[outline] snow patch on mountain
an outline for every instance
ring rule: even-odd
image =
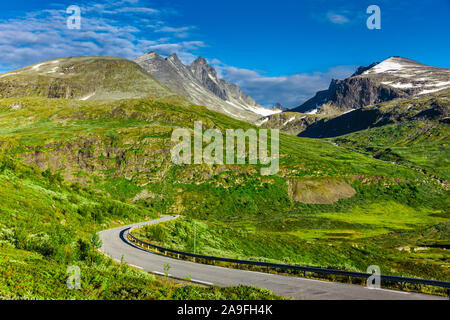
[[[33,70],[37,70],[43,65],[45,65],[45,63],[42,63],[38,64],[32,67]]]
[[[445,69],[424,65],[412,60],[400,57],[391,57],[369,69],[362,73],[363,76],[379,78],[383,80],[379,83],[398,89],[405,90],[405,93],[411,96],[416,96],[436,92],[450,88],[450,69]]]
[[[283,125],[284,126],[291,122],[295,120],[295,116],[292,117],[284,122]]]
[[[308,112],[305,113],[308,114],[313,115],[318,113],[319,109],[317,108],[316,108]]]
[[[445,89],[443,88],[435,88],[437,89],[432,89],[424,90],[419,93],[418,94],[418,95],[422,95],[436,92],[443,90]]]
[[[14,75],[19,73],[17,72],[12,72],[10,73],[5,74],[1,75],[0,74],[0,78],[1,78]]]
[[[79,99],[79,100],[83,101],[87,100],[95,95],[95,93],[94,93],[87,95]]]
[[[258,108],[250,108],[250,110],[260,115],[265,116],[269,116],[275,114],[281,113],[282,111],[283,110],[275,109],[271,109],[260,107]]]
[[[388,59],[368,70],[363,73],[364,74],[380,73],[391,72],[395,72],[404,68],[403,64]]]
[[[411,83],[393,83],[395,84],[390,84],[390,86],[397,88],[415,88],[416,86]]]
[[[265,123],[269,121],[269,120],[268,116],[267,118],[263,118],[258,124],[257,122],[257,126],[260,126]]]

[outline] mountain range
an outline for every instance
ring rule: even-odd
[[[352,76],[344,80],[332,80],[327,90],[317,92],[315,96],[296,108],[289,110],[294,112],[328,114],[337,114],[359,108],[376,103],[392,100],[398,98],[412,98],[450,88],[450,69],[443,69],[425,65],[409,59],[400,57],[391,57],[380,63],[374,63],[367,67],[361,66],[357,70]]]
[[[50,60],[0,75],[0,98],[34,96],[41,96],[51,98],[65,98],[83,100],[116,100],[132,98],[175,99],[180,103],[191,103],[205,106],[211,110],[217,111],[237,119],[249,122],[254,122],[261,117],[281,112],[281,110],[265,108],[256,103],[252,98],[242,92],[238,86],[218,78],[216,70],[208,64],[204,58],[200,57],[188,66],[184,66],[175,53],[165,59],[155,52],[151,52],[136,59],[136,62],[117,57],[73,57]]]
[[[181,96],[185,97],[190,101],[196,104],[203,105],[210,109],[223,113],[234,118],[251,122],[255,121],[262,116],[266,116],[280,112],[282,110],[263,108],[250,97],[242,92],[240,88],[234,84],[230,83],[218,78],[216,70],[211,66],[207,62],[204,58],[200,57],[187,66],[183,64],[175,53],[165,59],[155,52],[150,52],[134,60],[160,82],[168,87],[174,92]]]
[[[287,134],[317,138],[326,137],[333,137],[393,121],[405,121],[411,117],[406,115],[399,117],[392,113],[395,108],[388,108],[388,112],[380,110],[378,103],[401,100],[415,100],[432,95],[438,95],[450,90],[450,70],[425,65],[406,58],[398,57],[390,57],[382,62],[359,67],[352,76],[343,80],[332,80],[328,89],[321,91],[297,108],[287,110],[278,104],[273,108],[264,108],[235,85],[219,78],[215,69],[203,58],[199,57],[189,65],[183,64],[175,53],[165,58],[154,52],[148,52],[134,61],[113,57],[73,57],[56,59],[40,63],[0,75],[0,98],[36,96],[82,100],[117,100],[133,98],[146,98],[171,101],[181,105],[195,104],[205,106],[209,109],[266,128],[276,128]],[[446,105],[443,112],[440,108],[429,112],[439,115],[441,120],[447,113]]]
[[[419,100],[431,96],[447,96],[450,89],[450,69],[446,69],[428,66],[406,58],[398,57],[391,57],[381,62],[359,67],[353,75],[343,80],[332,80],[328,89],[321,91],[300,106],[282,113],[262,118],[256,123],[263,127],[280,129],[284,133],[316,138],[333,137],[348,133],[366,129],[375,125],[379,126],[394,121],[406,121],[412,119],[411,111],[424,112],[426,108],[429,115],[433,114],[438,121],[444,119],[448,113],[448,105],[444,103],[431,103],[424,109],[424,104],[419,103]],[[399,117],[397,111],[405,109],[395,107],[402,101],[410,101],[408,112]],[[392,102],[389,108],[383,108],[383,103]],[[418,105],[422,105],[422,109],[414,108]]]

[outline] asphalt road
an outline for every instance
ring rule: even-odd
[[[165,264],[170,264],[169,276],[174,278],[183,279],[189,277],[191,281],[207,285],[228,286],[239,285],[239,284],[266,288],[281,296],[302,300],[319,300],[323,299],[342,300],[355,300],[359,299],[370,300],[402,300],[447,299],[442,297],[383,289],[369,289],[363,286],[329,282],[325,281],[247,271],[200,264],[176,259],[143,250],[130,242],[125,235],[131,228],[168,221],[177,218],[174,216],[165,216],[156,220],[106,230],[98,233],[104,245],[99,251],[117,261],[123,260],[129,265],[155,274],[164,275],[164,268]]]

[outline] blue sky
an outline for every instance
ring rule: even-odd
[[[231,0],[224,1],[214,0],[122,0],[114,1],[72,0],[48,1],[26,0],[2,1],[0,16],[0,72],[5,72],[41,61],[64,56],[91,55],[107,55],[120,56],[131,59],[152,50],[166,56],[175,51],[186,64],[200,55],[208,59],[224,79],[237,83],[247,93],[264,105],[271,105],[278,102],[290,107],[298,105],[318,91],[327,88],[331,78],[343,78],[351,74],[357,66],[383,60],[390,56],[397,55],[407,57],[423,63],[446,68],[450,67],[450,26],[448,19],[450,8],[450,0],[411,1],[375,0],[342,1],[336,0],[279,0],[275,1]],[[78,5],[82,10],[82,30],[67,30],[65,9],[70,5]],[[366,26],[367,6],[377,4],[381,10],[381,30],[369,30]]]

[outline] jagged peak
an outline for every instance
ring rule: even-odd
[[[213,80],[214,81],[218,81],[217,73],[215,69],[215,68],[208,64],[207,60],[206,59],[202,57],[198,57],[189,67],[193,73],[198,75],[199,73],[206,72]]]
[[[166,60],[171,62],[176,65],[181,66],[185,66],[179,58],[177,54],[175,53],[171,54],[168,58],[167,56]]]
[[[362,66],[358,67],[354,74],[351,75],[351,77],[357,76],[362,74],[366,71],[373,68],[374,67],[379,64],[379,62],[375,62],[367,66]]]
[[[137,60],[134,61],[147,61],[145,62],[154,61],[163,61],[164,59],[163,57],[158,54],[158,53],[154,51],[151,51],[147,53],[135,59]]]
[[[207,61],[204,57],[199,56],[195,61],[193,61],[191,65],[195,65],[199,64],[204,65],[209,65]]]
[[[262,113],[266,114],[267,110],[262,108],[251,98],[247,95],[236,85],[220,79],[214,67],[209,64],[206,58],[199,56],[191,64],[184,64],[175,52],[169,56],[164,56],[162,61],[151,57],[157,55],[156,53],[148,52],[149,57],[142,56],[135,60],[149,72],[158,80],[170,88],[175,92],[185,97],[195,104],[205,105],[213,110],[220,111],[239,119],[253,119],[257,117]]]
[[[155,56],[160,57],[160,55],[155,51],[151,51],[143,55],[146,56]]]

